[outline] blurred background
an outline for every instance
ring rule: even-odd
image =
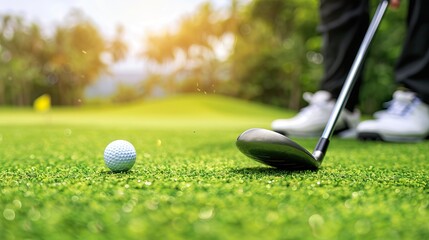
[[[318,22],[318,0],[158,0],[86,1],[82,0],[72,1],[61,0],[55,1],[42,0],[35,2],[17,0],[0,3],[0,106],[34,106],[36,98],[42,109],[48,100],[55,106],[79,106],[85,104],[104,104],[140,101],[179,94],[194,93],[224,95],[296,110],[303,106],[302,93],[306,91],[316,91],[322,74],[321,36],[316,30]],[[393,79],[393,67],[400,52],[404,35],[406,3],[397,11],[389,11],[376,36],[365,69],[365,83],[361,93],[361,109],[367,114],[380,108],[383,102],[389,99],[395,87]],[[378,1],[372,1],[374,7]]]

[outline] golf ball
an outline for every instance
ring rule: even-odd
[[[134,146],[130,142],[123,140],[115,140],[107,145],[104,152],[104,160],[106,165],[111,171],[116,172],[128,171],[135,164],[136,156],[136,152]]]

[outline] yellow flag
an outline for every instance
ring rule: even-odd
[[[33,108],[38,112],[46,112],[50,110],[51,104],[51,98],[49,94],[44,94],[35,99],[35,100],[33,104]]]

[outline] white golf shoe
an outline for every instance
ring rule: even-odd
[[[319,91],[313,94],[311,93],[304,93],[303,98],[310,104],[301,110],[295,117],[288,119],[279,119],[272,122],[272,130],[288,136],[299,137],[320,137],[328,121],[335,104],[335,100],[332,99],[330,93],[326,91]],[[334,134],[338,135],[345,138],[351,138],[356,137],[356,128],[360,120],[360,113],[357,109],[353,113],[345,109],[340,115],[335,130]]]
[[[358,125],[357,130],[359,139],[366,140],[380,140],[392,142],[411,142],[420,141],[429,136],[429,106],[421,101],[415,94],[416,93],[399,90],[394,93],[392,101],[388,102],[388,106],[387,110],[376,112],[374,115],[375,119],[373,120],[364,121]]]

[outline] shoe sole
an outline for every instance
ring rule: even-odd
[[[364,133],[358,133],[358,139],[365,141],[386,141],[377,133],[368,133],[362,132]]]
[[[286,131],[277,130],[273,130],[273,131],[288,137],[307,138],[315,138],[320,137],[323,133],[323,131],[318,132],[306,133],[299,133],[301,132],[294,133],[290,133]],[[350,130],[350,128],[339,128],[341,129],[336,129],[333,134],[335,136],[340,136],[341,138],[341,133],[343,133]],[[353,136],[356,137],[356,136],[357,135]],[[346,136],[345,138],[347,138]]]
[[[393,142],[417,142],[429,139],[429,135],[423,136],[425,137],[419,136],[421,137],[415,136],[408,137],[394,136],[382,135],[382,134],[371,132],[361,132],[359,133],[358,134],[358,139],[365,141],[374,141]]]
[[[315,132],[309,133],[292,133],[285,131],[273,130],[273,131],[288,137],[305,138],[315,138],[319,137],[322,133],[313,133]]]

